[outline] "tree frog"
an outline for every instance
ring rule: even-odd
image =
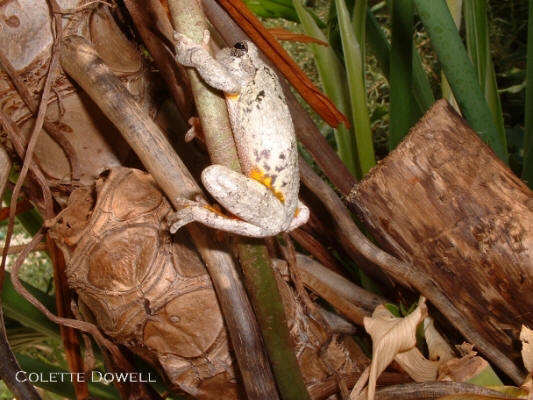
[[[211,165],[203,170],[201,176],[202,183],[215,200],[233,215],[227,216],[209,205],[183,198],[177,201],[183,207],[169,218],[172,234],[188,223],[196,221],[213,228],[249,237],[266,237],[295,229],[308,221],[309,209],[298,199],[299,185],[298,153],[294,127],[278,77],[260,58],[256,46],[248,41],[237,42],[232,48],[224,48],[213,58],[206,49],[209,39],[209,32],[205,31],[203,44],[197,44],[183,34],[175,33],[177,61],[184,66],[195,68],[207,84],[224,92],[239,159],[243,173],[239,173],[221,165]]]

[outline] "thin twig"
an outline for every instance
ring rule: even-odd
[[[35,207],[26,199],[17,202],[16,213],[16,215],[29,211]],[[9,218],[9,213],[10,207],[4,207],[0,209],[0,221],[2,221],[8,218]]]
[[[289,272],[297,294],[300,300],[304,305],[309,316],[315,320],[326,331],[327,337],[326,343],[329,344],[332,334],[328,324],[314,303],[313,303],[306,290],[297,264],[295,248],[288,233],[284,232],[282,235],[286,245],[281,247],[285,259],[289,268]]]
[[[26,243],[26,244],[10,246],[7,251],[7,254],[11,255],[13,254],[17,254],[23,251],[24,249],[29,243]],[[37,244],[32,251],[32,252],[39,251],[45,251],[47,250],[47,246],[45,242],[40,242],[42,243]],[[0,248],[0,249],[3,253],[4,249],[5,248]]]
[[[22,168],[14,189],[12,195],[10,207],[10,215],[6,237],[4,250],[2,254],[2,261],[0,267],[0,272],[2,279],[7,257],[7,253],[13,232],[16,207],[16,200],[20,193],[22,186],[32,162],[33,153],[43,126],[52,84],[55,78],[55,74],[58,66],[62,32],[62,22],[60,16],[54,14],[54,19],[56,31],[56,37],[54,41],[48,72],[43,89],[37,115],[34,126],[26,151]],[[53,214],[53,210],[49,204],[45,212],[45,217],[50,218]],[[55,0],[49,0],[53,12],[60,8]]]
[[[17,154],[20,158],[24,158],[25,151],[25,139],[16,124],[0,109],[0,123],[6,133]],[[44,210],[51,210],[53,206],[51,192],[43,173],[35,161],[30,164],[30,170],[41,189],[43,194]],[[15,213],[17,212],[18,202],[16,207],[15,205]],[[11,210],[11,206],[10,204],[9,210]]]
[[[79,161],[75,148],[57,125],[45,119],[43,125],[45,130],[50,136],[63,150],[67,156],[71,169],[71,175],[73,180],[79,179],[81,174]],[[3,70],[7,73],[21,98],[32,113],[35,114],[38,109],[38,103],[34,98],[28,87],[20,77],[16,70],[12,66],[2,50],[0,48],[0,64]],[[56,92],[56,95],[58,99],[59,108],[61,109],[60,95]],[[23,155],[18,155],[23,159]]]
[[[24,149],[23,140],[18,128],[14,122],[0,109],[0,123],[7,134],[17,153],[21,157],[24,153]],[[8,231],[6,237],[4,248],[2,252],[3,256],[2,263],[0,267],[0,293],[3,283],[4,277],[5,259],[9,246],[13,229],[13,219],[17,212],[17,208],[18,202],[12,200],[9,210]],[[32,162],[30,168],[37,182],[42,189],[45,210],[52,208],[52,196],[44,175],[36,164],[37,163]]]
[[[68,8],[56,10],[55,9],[54,14],[66,15],[70,14],[74,14],[84,10],[90,7],[100,4],[107,6],[111,8],[117,8],[114,4],[107,2],[103,0],[94,0],[75,8]]]

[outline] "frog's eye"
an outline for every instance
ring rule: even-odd
[[[232,55],[236,57],[241,57],[244,55],[248,53],[248,44],[244,41],[242,41],[235,44],[232,50]]]

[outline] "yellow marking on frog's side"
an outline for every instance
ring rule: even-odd
[[[267,187],[283,204],[285,199],[283,194],[275,189],[272,185],[272,178],[266,174],[260,168],[254,167],[251,171],[249,175],[250,178],[255,180]]]
[[[236,101],[239,99],[240,95],[240,93],[225,93],[225,98],[229,100]]]
[[[301,210],[298,208],[297,207],[294,213],[293,218],[296,218],[299,214]]]

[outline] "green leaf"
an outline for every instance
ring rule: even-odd
[[[367,100],[366,90],[364,76],[364,50],[366,23],[366,12],[367,4],[366,0],[358,0],[355,6],[352,25],[349,13],[344,0],[335,0],[336,10],[338,18],[342,45],[348,81],[348,87],[350,96],[351,112],[354,119],[355,135],[355,139],[360,169],[363,177],[375,164],[375,159]]]
[[[389,137],[389,145],[390,149],[395,148],[401,141],[407,133],[409,129],[414,123],[414,113],[411,94],[412,86],[412,66],[414,19],[414,9],[412,0],[391,0],[392,4],[392,43],[390,57],[390,114]]]
[[[470,125],[504,162],[509,162],[505,143],[497,129],[486,101],[477,81],[477,77],[462,42],[453,20],[444,0],[414,0],[420,17],[430,36],[433,47],[439,58],[440,62],[449,82],[460,109]]]
[[[268,0],[263,0],[259,1],[255,0],[244,0],[245,4],[247,5],[249,9],[257,15],[264,18],[282,18],[291,21],[295,22],[299,22],[298,17],[294,9],[290,3],[286,4],[287,3],[282,1]]]
[[[326,94],[343,114],[350,120],[352,120],[349,94],[347,89],[346,72],[342,63],[333,50],[331,46],[326,47],[315,44],[311,44],[311,48],[313,52],[316,65],[322,85]],[[356,176],[360,176],[356,150],[354,138],[353,129],[349,129],[342,124],[334,130],[338,154],[352,174]],[[306,8],[303,7],[300,0],[294,0],[293,3],[296,11],[301,21],[304,32],[308,35],[321,40],[327,42],[328,40]]]
[[[465,24],[468,53],[472,61],[478,78],[478,82],[483,92],[504,145],[506,145],[506,140],[503,116],[494,67],[490,53],[489,30],[488,24],[487,7],[485,0],[469,0],[464,3]]]
[[[419,55],[417,49],[413,45],[412,52],[412,87],[410,91],[414,99],[414,118],[417,119],[423,115],[432,105],[435,101],[429,81],[425,72]],[[390,57],[391,47],[383,31],[372,12],[368,9],[367,14],[367,42],[372,53],[376,57],[379,66],[386,79],[390,81]]]

